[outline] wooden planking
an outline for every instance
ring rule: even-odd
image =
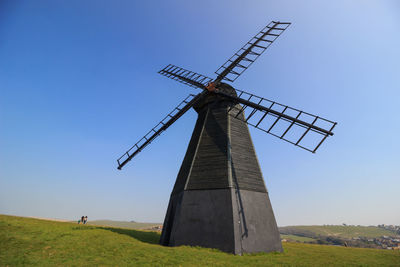
[[[246,123],[231,116],[227,112],[231,102],[210,96],[198,105],[202,107],[195,109],[199,114],[194,131],[176,181],[172,195],[186,190],[217,189],[235,187],[241,189],[262,192],[267,192],[251,139],[248,128]],[[232,148],[228,151],[228,144]],[[244,114],[240,114],[241,118],[243,119]]]
[[[200,137],[198,149],[196,153],[186,190],[218,188],[228,188],[229,186],[227,163],[227,124],[226,107],[210,103],[208,106],[208,114],[204,125],[204,129]]]
[[[240,189],[262,192],[266,192],[265,186],[260,167],[256,156],[255,151],[250,135],[247,124],[242,121],[231,116],[229,116],[230,122],[230,135],[231,145],[232,171],[233,179],[236,179],[237,185]],[[239,114],[240,119],[244,119],[244,113]]]

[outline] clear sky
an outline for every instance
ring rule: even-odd
[[[233,85],[238,88],[339,122],[334,135],[324,143],[315,155],[254,129],[250,129],[270,196],[278,225],[315,224],[400,224],[400,143],[399,139],[400,125],[399,109],[400,89],[400,1],[237,1],[51,1],[13,1],[1,0],[0,5],[0,213],[5,214],[71,219],[86,215],[91,219],[106,219],[162,222],[174,182],[189,141],[197,115],[192,109],[121,171],[117,170],[116,159],[151,128],[188,94],[200,92],[159,75],[157,71],[171,63],[215,78],[214,71],[266,24],[273,20],[289,21],[293,23],[283,34]]]

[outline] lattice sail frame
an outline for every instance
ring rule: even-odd
[[[187,111],[207,92],[203,90],[203,92],[197,95],[191,94],[183,100],[169,113],[155,126],[140,139],[119,158],[117,160],[118,165],[118,169],[120,169],[129,161],[134,157],[148,145],[158,136]]]
[[[262,110],[243,104],[232,105],[228,111],[230,115],[260,130],[308,151],[315,153],[328,136],[333,135],[332,131],[337,123],[301,110],[284,105],[279,103],[241,90],[234,89],[239,93],[237,97],[265,107],[271,111]],[[238,116],[247,109],[249,116]]]
[[[212,79],[206,76],[185,69],[171,64],[170,64],[158,72],[160,74],[174,80],[195,88],[200,88],[204,89],[205,86],[212,81]]]
[[[272,21],[266,26],[257,34],[253,37],[229,59],[215,72],[218,76],[217,80],[218,82],[224,80],[231,82],[234,82],[268,47],[289,27],[291,23],[287,22],[278,22]]]

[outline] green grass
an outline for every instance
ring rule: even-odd
[[[293,240],[293,241],[304,242],[315,242],[316,240],[312,238],[299,236],[295,235],[288,235],[282,234],[280,235],[282,239]]]
[[[20,266],[24,265],[45,266],[125,266],[129,265],[142,266],[262,266],[392,266],[400,266],[400,251],[350,248],[294,243],[284,243],[284,253],[260,253],[251,255],[237,256],[210,249],[184,246],[178,247],[165,247],[158,245],[159,233],[117,228],[86,225],[79,225],[75,223],[67,223],[0,215],[0,266]]]
[[[93,225],[108,226],[121,228],[138,229],[148,229],[155,226],[162,225],[162,223],[145,223],[131,222],[121,221],[103,220],[97,220],[93,221],[89,221],[88,223],[89,225]]]
[[[282,232],[282,229],[286,233],[287,230],[293,230],[293,234],[301,233],[302,231],[307,234],[304,236],[309,236],[309,233],[313,233],[318,236],[318,235],[323,236],[333,236],[345,238],[360,237],[374,238],[384,236],[382,235],[391,236],[396,235],[391,231],[380,228],[373,226],[348,226],[328,225],[323,226],[296,226],[280,227],[280,231]]]

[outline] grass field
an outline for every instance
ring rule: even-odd
[[[391,236],[395,235],[393,232],[380,228],[373,226],[349,226],[327,225],[322,226],[294,226],[280,227],[280,233],[285,232],[284,233],[288,232],[292,234],[301,233],[306,233],[302,236],[309,236],[309,234],[313,234],[317,236],[333,236],[345,238],[360,237],[375,238],[380,237],[384,235]]]
[[[159,233],[117,228],[86,225],[79,225],[75,223],[57,222],[34,219],[0,215],[0,266],[19,266],[26,265],[47,266],[51,265],[60,266],[99,266],[124,266],[128,265],[143,266],[162,266],[166,265],[179,266],[272,266],[280,265],[297,266],[400,266],[400,251],[394,251],[371,249],[345,248],[341,247],[303,244],[299,243],[283,243],[285,253],[260,253],[251,255],[237,256],[210,249],[184,246],[178,247],[165,247],[158,245]]]

